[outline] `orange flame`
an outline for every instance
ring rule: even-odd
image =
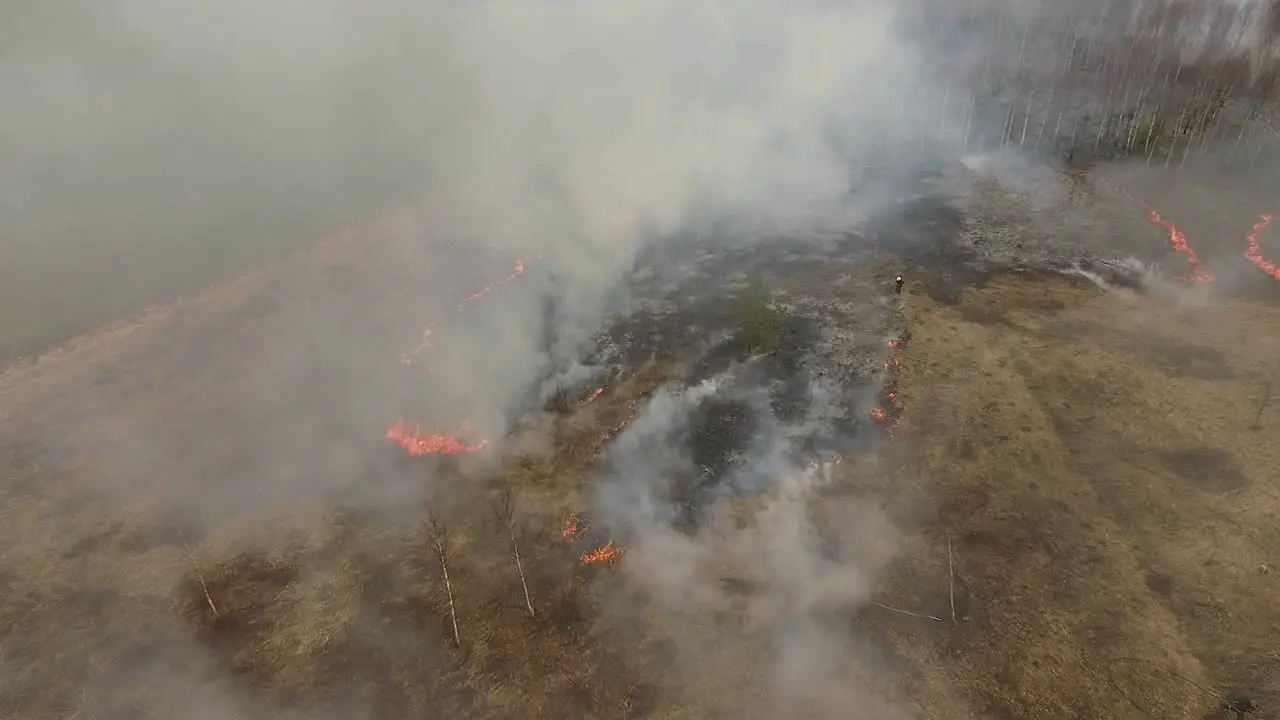
[[[602,386],[591,393],[587,398],[583,400],[581,404],[585,405],[594,401],[604,393],[606,388]]]
[[[1248,261],[1275,279],[1280,281],[1280,266],[1265,259],[1261,252],[1260,241],[1260,233],[1270,225],[1273,218],[1270,214],[1259,215],[1259,221],[1253,226],[1252,231],[1247,237],[1249,247],[1243,255]]]
[[[636,403],[632,402],[629,408],[629,415],[615,426],[599,435],[594,451],[599,451],[601,447],[626,429],[634,419],[636,408]]]
[[[480,299],[491,292],[498,287],[514,280],[524,273],[525,269],[523,259],[517,259],[513,272],[509,275],[488,285],[482,289],[465,298],[464,300],[460,302],[456,309],[460,311],[465,303],[471,302]]]
[[[514,280],[525,272],[525,266],[522,259],[518,259],[511,274],[486,286],[480,290],[464,298],[455,308],[455,312],[461,312],[468,303],[481,299],[498,287]],[[435,327],[434,323],[429,325],[424,329],[419,342],[416,346],[400,355],[400,363],[407,365],[411,364],[416,358],[430,347],[432,335]]]
[[[898,391],[900,387],[899,373],[901,369],[901,362],[899,356],[911,338],[910,330],[904,330],[899,337],[887,342],[894,354],[883,364],[888,375],[883,388],[885,402],[894,409],[900,411],[897,401]],[[870,409],[870,417],[874,422],[887,424],[884,436],[886,440],[892,440],[898,424],[898,418],[889,416],[889,411],[879,405]]]
[[[562,532],[562,538],[566,540],[575,541],[583,537],[590,526],[588,522],[582,519],[577,513],[570,516],[565,528]]]
[[[469,424],[464,424],[456,434],[424,434],[416,427],[411,429],[404,420],[400,419],[393,423],[386,433],[387,440],[403,447],[410,456],[445,455],[454,455],[477,452],[487,447],[489,441],[485,440],[474,443],[467,443],[460,438],[470,430]]]
[[[1081,173],[1080,178],[1094,177],[1130,202],[1140,205],[1147,214],[1150,221],[1164,228],[1169,234],[1169,242],[1175,251],[1186,256],[1189,274],[1186,279],[1191,282],[1202,283],[1212,282],[1213,278],[1189,244],[1185,233],[1160,215],[1158,211],[1143,200],[1136,198],[1127,190],[1102,175],[1091,176],[1087,173]]]
[[[1161,226],[1169,233],[1169,241],[1174,250],[1186,257],[1189,274],[1187,278],[1190,282],[1203,283],[1211,282],[1213,278],[1189,244],[1185,233],[1174,224],[1164,219],[1157,210],[1143,202],[1141,204],[1148,213],[1148,219],[1152,222]]]
[[[581,557],[581,564],[613,563],[621,558],[624,552],[622,548],[610,540],[607,544],[595,550],[585,553]]]

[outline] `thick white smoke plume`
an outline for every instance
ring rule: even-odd
[[[259,229],[270,209],[286,204],[302,215],[344,205],[354,216],[384,200],[428,207],[400,236],[371,252],[412,285],[397,297],[346,301],[340,272],[296,282],[313,295],[280,308],[247,307],[237,319],[193,320],[185,335],[138,350],[97,371],[109,384],[85,379],[85,395],[35,409],[82,457],[95,491],[123,487],[132,500],[162,498],[221,528],[229,516],[356,499],[409,507],[415,504],[376,481],[382,436],[399,396],[431,388],[411,419],[450,429],[467,418],[487,437],[499,438],[548,371],[545,292],[557,296],[551,330],[564,368],[610,310],[647,239],[679,236],[722,219],[799,229],[851,203],[852,166],[873,154],[890,164],[899,148],[917,158],[937,116],[916,110],[941,96],[895,27],[896,4],[887,0],[498,0],[370,3],[341,0],[178,4],[155,0],[116,0],[79,8],[91,20],[72,25],[57,11],[30,20],[32,32],[61,42],[26,43],[21,67],[0,77],[5,96],[21,99],[0,113],[0,146],[7,154],[4,202],[11,234],[34,259],[76,254],[86,244],[114,258],[109,240],[147,235],[146,250],[128,255],[135,278],[167,272],[159,256],[195,247],[210,258],[247,241],[238,220]],[[818,537],[810,518],[816,471],[792,467],[778,452],[764,452],[776,490],[749,531],[718,520],[697,540],[671,532],[664,499],[643,494],[607,520],[634,533],[633,567],[656,598],[677,591],[672,561],[723,562],[755,570],[751,637],[772,659],[754,673],[830,716],[852,697],[840,684],[854,658],[820,618],[862,602],[881,553],[863,554],[863,536]],[[476,256],[506,272],[518,258],[527,272],[496,298],[460,315],[442,286],[478,275]],[[643,491],[663,469],[654,455],[618,466],[626,486]],[[405,369],[395,357],[438,321],[429,359]],[[710,615],[733,597],[699,576],[700,598],[687,611]],[[883,527],[883,518],[858,510],[833,525],[847,530]],[[688,411],[687,397],[652,406],[659,427],[664,411]],[[384,327],[415,319],[394,344]],[[446,249],[461,240],[463,258]],[[59,236],[82,243],[59,248]]]
[[[785,439],[787,428],[768,420],[750,464],[733,471],[768,478],[767,486],[735,498],[726,492],[712,504],[696,532],[676,530],[682,502],[670,492],[674,479],[698,474],[685,451],[690,411],[701,401],[718,393],[733,392],[732,379],[723,375],[684,390],[663,389],[656,393],[610,450],[597,495],[597,516],[619,535],[628,550],[623,567],[631,581],[665,617],[665,626],[677,646],[683,687],[711,693],[704,699],[722,712],[736,706],[749,717],[770,717],[788,707],[808,717],[896,717],[888,708],[876,704],[866,682],[876,671],[847,628],[850,614],[869,600],[875,575],[890,560],[897,538],[889,521],[876,504],[840,491],[840,460],[795,462]],[[820,400],[810,412],[810,421],[826,411]],[[725,617],[741,617],[740,625],[720,626]]]
[[[432,188],[446,195],[460,212],[467,236],[555,271],[557,291],[564,297],[558,331],[572,344],[595,327],[607,297],[630,268],[643,238],[678,232],[699,219],[724,215],[797,225],[847,200],[853,159],[883,146],[886,138],[911,134],[911,100],[922,82],[918,67],[891,31],[892,9],[879,3],[700,2],[475,3],[432,7],[419,17],[440,41],[422,75],[422,95],[440,116],[419,146]],[[459,398],[482,398],[481,408],[510,411],[506,399],[525,385],[539,349],[538,320],[531,310],[498,318],[481,333],[461,332],[440,368]]]
[[[293,350],[255,359],[260,374],[276,364],[292,383],[303,344],[328,367],[345,368],[352,387],[324,394],[327,414],[346,401],[354,430],[367,436],[405,387],[431,385],[431,400],[412,417],[448,430],[465,417],[490,437],[500,437],[547,371],[544,291],[559,296],[552,322],[560,364],[600,326],[645,240],[729,217],[797,228],[848,200],[852,164],[871,153],[892,154],[896,137],[915,153],[936,119],[915,111],[921,95],[934,95],[910,46],[896,36],[894,3],[759,0],[356,3],[343,0],[264,3],[239,1],[178,6],[156,0],[119,0],[80,8],[83,23],[70,23],[71,10],[28,17],[31,33],[49,41],[30,45],[20,70],[0,79],[21,100],[3,113],[4,139],[13,145],[7,178],[24,178],[27,196],[6,219],[44,255],[59,252],[48,239],[73,225],[94,227],[97,256],[110,253],[112,238],[156,237],[126,265],[140,279],[189,246],[215,258],[253,240],[230,221],[259,225],[266,208],[303,207],[308,215],[348,201],[349,196],[427,198],[433,203],[399,239],[397,273],[417,280],[407,294],[384,302],[403,328],[403,346],[412,345],[422,326],[451,315],[447,291],[463,276],[486,276],[443,249],[458,240],[507,270],[520,257],[529,271],[501,299],[437,332],[425,380],[390,362],[400,350],[370,329],[393,324],[375,315],[331,329],[319,321],[275,330]],[[225,493],[231,505],[264,495],[283,503],[342,484],[318,479],[362,465],[363,457],[332,457],[368,439],[327,434],[313,469],[300,447],[317,435],[291,419],[302,402],[259,382],[241,398],[222,398],[237,414],[232,430],[255,428],[257,449],[239,455],[260,468],[248,489],[231,480],[199,488],[197,501]],[[116,423],[97,461],[122,466],[119,476],[188,475],[192,445],[158,440],[177,427],[170,417]],[[322,283],[312,289],[321,318],[348,311]],[[96,290],[107,301],[125,285]],[[208,427],[197,434],[217,438],[224,428]]]

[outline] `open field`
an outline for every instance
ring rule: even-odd
[[[0,720],[504,720],[508,718],[703,720],[1280,720],[1280,201],[1272,193],[1280,164],[1280,0],[985,0],[886,2],[353,3],[337,0],[284,3],[77,0],[0,12],[0,224]]]
[[[1006,277],[967,295],[952,308],[912,295],[906,313],[913,337],[903,355],[904,436],[880,489],[903,522],[921,528],[886,581],[885,602],[943,618],[943,623],[896,617],[883,629],[911,680],[906,687],[925,717],[1204,717],[1222,703],[1214,695],[1256,700],[1264,717],[1274,716],[1280,684],[1272,638],[1280,621],[1274,565],[1278,548],[1275,407],[1258,410],[1276,370],[1280,317],[1276,307],[1240,302],[1180,306],[1178,299],[1101,293],[1095,287],[1060,279]],[[952,627],[948,593],[947,543],[953,548],[957,624]],[[972,714],[947,712],[952,696],[962,697]]]
[[[1030,208],[993,189],[970,196],[957,215],[926,197],[869,234],[707,255],[703,266],[648,277],[652,293],[608,329],[603,392],[578,384],[491,458],[404,458],[380,439],[407,386],[385,380],[423,312],[479,280],[457,278],[432,301],[397,267],[426,215],[401,212],[308,256],[299,256],[6,375],[0,393],[7,460],[0,537],[0,715],[25,718],[240,717],[844,717],[852,701],[865,718],[1221,718],[1224,700],[1257,702],[1259,717],[1274,717],[1279,706],[1276,493],[1276,409],[1260,406],[1280,355],[1280,311],[1264,297],[1156,281],[1141,295],[1047,272],[982,273],[982,257],[1048,264],[1054,246],[1093,256],[1124,226],[1123,248],[1183,268],[1164,235],[1122,199],[1068,177],[1063,209]],[[756,318],[776,339],[735,340],[736,298],[767,287],[779,315]],[[1095,225],[1054,230],[1073,202],[1092,209]],[[904,294],[894,296],[885,281],[904,267],[913,271]],[[582,562],[613,541],[624,551],[616,562]],[[895,365],[892,399],[884,396],[881,360]],[[366,347],[340,347],[343,327],[356,328]],[[467,313],[498,311],[510,286]],[[1141,182],[1112,168],[1113,182]]]

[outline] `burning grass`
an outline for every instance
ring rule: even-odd
[[[1232,192],[1233,203],[1224,208],[1225,202],[1209,207],[1213,212],[1204,212],[1202,207],[1184,197],[1184,202],[1175,207],[1185,219],[1202,215],[1212,224],[1206,241],[1215,241],[1211,250],[1244,247],[1244,251],[1236,251],[1251,265],[1272,279],[1280,281],[1280,266],[1269,259],[1263,246],[1263,237],[1273,219],[1271,199],[1248,192]],[[1170,219],[1146,200],[1133,194],[1129,189],[1105,175],[1082,173],[1080,178],[1093,178],[1128,203],[1142,209],[1150,222],[1162,228],[1167,234],[1170,247],[1185,258],[1186,272],[1183,278],[1192,283],[1213,283],[1214,276],[1207,264],[1194,249],[1188,232]],[[1193,182],[1187,182],[1185,191],[1193,196],[1207,191],[1204,186]],[[1253,227],[1243,230],[1250,222]],[[1140,172],[1136,179],[1143,179]]]
[[[914,337],[902,354],[901,467],[885,480],[886,498],[903,525],[917,529],[884,589],[899,604],[946,620],[938,623],[907,616],[877,617],[877,630],[908,677],[904,691],[923,717],[1234,717],[1220,708],[1227,702],[1253,702],[1266,713],[1280,708],[1280,679],[1270,638],[1279,619],[1273,568],[1280,543],[1272,469],[1280,462],[1280,445],[1271,433],[1250,430],[1267,370],[1280,355],[1280,308],[1237,302],[1181,310],[1157,298],[1109,296],[1079,283],[1008,277],[964,295],[956,308],[941,307],[922,295],[910,295],[906,312]],[[1213,375],[1179,371],[1174,361],[1153,363],[1144,336],[1212,350],[1231,370]],[[970,322],[974,306],[999,310],[1002,323]],[[948,562],[954,562],[954,583],[948,592]],[[1198,363],[1195,353],[1181,352],[1184,363]]]
[[[454,433],[444,434],[427,433],[416,427],[410,427],[403,419],[399,419],[387,430],[386,440],[403,448],[408,455],[415,457],[433,455],[454,455],[479,452],[488,446],[488,440],[478,440],[470,441],[466,439],[471,433],[471,427],[465,423]]]
[[[848,458],[813,507],[824,553],[841,533],[864,528],[836,511],[849,496],[882,493],[902,526],[918,531],[872,605],[857,612],[860,597],[832,611],[838,625],[878,640],[897,675],[884,684],[920,717],[1128,717],[1137,703],[1159,716],[1180,717],[1216,704],[1179,677],[1226,696],[1241,692],[1271,709],[1277,680],[1268,674],[1269,572],[1277,545],[1266,473],[1279,460],[1263,432],[1245,432],[1240,422],[1271,426],[1270,412],[1256,407],[1263,358],[1280,357],[1275,310],[1241,303],[1178,312],[1148,300],[1110,301],[1080,283],[997,279],[980,291],[961,292],[978,257],[966,254],[955,279],[934,281],[956,259],[924,245],[950,224],[947,215],[923,207],[909,258],[844,287],[860,307],[864,290],[908,265],[914,293],[905,295],[907,331],[889,340],[877,402],[858,406],[855,422],[881,428],[900,464]],[[590,514],[595,465],[656,389],[687,372],[664,348],[692,346],[703,316],[685,307],[631,332],[626,351],[664,359],[630,366],[628,374],[564,392],[554,412],[513,439],[495,477],[466,476],[458,463],[403,459],[412,474],[435,469],[441,491],[430,507],[408,507],[397,518],[299,509],[295,533],[269,528],[260,546],[231,545],[134,528],[86,535],[57,570],[17,579],[0,610],[5,645],[36,668],[18,685],[29,694],[10,702],[31,717],[93,708],[89,699],[69,711],[63,686],[78,687],[81,668],[64,653],[36,654],[48,626],[70,645],[83,627],[103,623],[102,644],[84,650],[84,668],[111,667],[141,629],[172,616],[171,578],[185,577],[176,600],[187,626],[167,631],[181,638],[195,627],[199,656],[247,681],[249,700],[263,707],[400,717],[718,717],[760,699],[758,660],[775,651],[751,631],[751,612],[790,594],[756,566],[767,542],[753,555],[731,540],[698,572],[727,589],[714,612],[697,617],[681,604],[658,608],[627,583],[650,549]],[[817,272],[786,267],[783,312],[769,307],[781,341],[769,354],[746,361],[741,347],[691,374],[719,375],[728,364],[748,368],[743,382],[784,384],[811,355],[825,353],[816,370],[848,366],[863,381],[879,373],[885,328],[839,312],[831,323],[855,329],[822,345],[802,323],[841,308],[803,304]],[[715,396],[691,418],[699,463],[721,473],[753,436],[744,430],[742,408]],[[58,555],[47,522],[53,510],[23,496],[7,507],[8,531],[30,549],[4,556],[16,568]],[[393,423],[385,439],[417,457],[485,450],[466,426],[415,428],[409,419]],[[712,510],[730,539],[741,539],[771,496],[732,497]],[[174,707],[152,698],[120,713],[132,717]],[[515,511],[503,514],[486,504],[512,488]],[[518,272],[464,299],[459,308],[519,276]],[[1260,257],[1264,222],[1247,241]],[[31,496],[46,485],[14,475]],[[734,326],[731,300],[718,327]],[[50,700],[31,700],[38,685]]]
[[[513,489],[500,524],[472,498],[431,508],[431,525],[406,525],[373,516],[345,513],[306,522],[325,531],[281,540],[276,550],[260,555],[240,553],[206,562],[203,578],[187,584],[186,614],[226,667],[266,689],[275,702],[315,704],[321,687],[362,687],[376,712],[395,717],[417,717],[426,712],[472,718],[476,707],[487,707],[488,717],[569,717],[584,712],[615,718],[653,704],[645,673],[622,655],[595,607],[610,586],[608,568],[622,559],[625,549],[579,513],[587,504],[586,476],[603,443],[628,422],[638,401],[666,378],[666,367],[648,366],[565,415],[546,418],[551,427],[533,427],[528,433],[557,439],[514,452],[489,485]],[[485,492],[482,480],[458,476],[440,482],[468,482],[474,492]],[[461,652],[453,650],[455,620]],[[642,643],[628,649],[647,654]]]
[[[1263,254],[1260,241],[1260,234],[1270,226],[1273,216],[1269,214],[1262,214],[1247,237],[1248,248],[1243,255],[1247,260],[1267,274],[1280,282],[1280,266],[1268,260]]]
[[[454,308],[454,312],[460,313],[467,309],[468,305],[484,298],[498,288],[516,280],[525,273],[525,265],[523,259],[518,259],[511,274],[492,282],[461,299]],[[400,362],[405,365],[411,365],[424,353],[431,348],[436,324],[432,322],[425,326],[416,345],[400,354]]]

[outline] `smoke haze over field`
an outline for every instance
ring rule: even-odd
[[[645,237],[671,233],[710,216],[795,221],[841,202],[849,190],[849,160],[914,127],[912,100],[924,81],[912,52],[892,35],[889,5],[871,2],[483,2],[479,3],[229,2],[180,7],[156,0],[123,1],[17,11],[5,31],[24,41],[8,54],[0,83],[9,102],[0,118],[5,166],[5,307],[48,307],[35,331],[81,330],[74,315],[144,299],[150,286],[158,299],[183,277],[258,262],[321,227],[411,197],[429,197],[447,208],[447,215],[426,212],[406,239],[397,270],[418,277],[413,323],[433,322],[447,310],[459,277],[482,277],[522,256],[534,276],[554,271],[559,343],[573,345],[594,330]],[[546,366],[542,303],[503,302],[449,330],[447,352],[434,352],[429,372],[435,407],[464,408],[477,425],[497,435]],[[357,324],[329,330],[313,324],[308,342],[323,344],[326,361],[351,366],[349,396],[359,396],[359,384],[395,384],[371,357],[396,353]],[[114,429],[110,446],[130,448],[128,466],[158,453],[166,467],[183,459],[156,443],[172,425],[157,416],[154,427]],[[274,428],[287,423],[258,399],[261,389],[246,391],[238,423]],[[482,270],[457,266],[467,259],[431,252],[445,240],[460,238],[491,256]],[[294,429],[261,433],[262,453],[289,446],[274,434],[305,435]],[[302,345],[300,330],[277,328],[283,345]],[[548,284],[526,281],[512,292],[538,293]],[[370,417],[378,410],[351,408],[352,416]],[[457,413],[423,420],[454,423]],[[32,320],[11,312],[7,325]]]
[[[912,50],[894,36],[892,3],[873,2],[676,0],[365,3],[318,0],[176,4],[155,0],[118,0],[4,12],[5,53],[0,61],[0,152],[5,158],[0,286],[5,357],[27,354],[105,321],[303,246],[304,240],[402,202],[434,204],[376,250],[396,297],[349,298],[333,276],[298,280],[278,308],[257,308],[121,352],[74,396],[32,406],[23,422],[54,428],[37,441],[72,454],[91,490],[118,489],[134,514],[172,505],[225,538],[230,518],[344,501],[411,508],[403,490],[378,482],[382,434],[402,394],[429,396],[404,414],[440,432],[467,418],[487,437],[500,438],[548,370],[546,322],[553,324],[560,373],[611,309],[645,241],[705,229],[712,219],[798,227],[847,203],[853,159],[886,150],[885,137],[919,137],[926,123],[912,108],[928,84]],[[774,624],[821,634],[810,616],[865,597],[863,573],[839,574],[818,559],[802,503],[785,500],[774,506],[773,523],[795,533],[770,561],[815,561],[805,569],[767,568],[757,619],[772,650],[788,661],[764,668],[794,693],[831,689],[819,705],[843,700],[828,675],[791,661],[814,656]],[[458,298],[509,271],[519,257],[527,272],[499,298],[453,316]],[[424,325],[439,322],[434,347],[409,369],[394,362]],[[658,553],[675,537],[644,527]],[[841,643],[814,643],[833,660],[843,660]],[[658,470],[634,459],[624,471],[638,477]],[[782,611],[788,592],[800,592],[804,607]],[[833,594],[823,578],[858,580]],[[670,579],[640,570],[653,590]],[[559,298],[550,321],[541,294]],[[41,309],[38,317],[12,311],[20,305]]]
[[[165,332],[139,333],[17,403],[12,377],[0,382],[4,421],[67,457],[69,492],[115,490],[84,531],[77,499],[1,525],[33,557],[59,546],[106,548],[98,517],[133,512],[168,529],[172,505],[207,531],[209,546],[246,544],[243,515],[366,504],[420,515],[426,464],[391,470],[385,428],[400,416],[433,432],[453,432],[464,420],[500,448],[516,417],[559,388],[596,376],[583,351],[608,314],[622,308],[641,251],[731,234],[731,242],[793,243],[844,236],[863,217],[917,214],[879,248],[914,242],[923,254],[961,212],[935,218],[941,171],[908,199],[896,183],[944,149],[953,155],[946,199],[979,200],[998,175],[1029,216],[1057,213],[1067,190],[1033,152],[1000,161],[969,145],[971,125],[1012,128],[1062,151],[1053,118],[1095,107],[1021,77],[1041,104],[1004,97],[986,121],[964,70],[1024,65],[1017,37],[1022,16],[1072,15],[1058,4],[1004,3],[974,13],[989,26],[1009,22],[997,47],[975,29],[965,53],[932,48],[919,20],[892,0],[399,0],[231,0],[194,4],[155,0],[82,0],[0,9],[0,367],[108,321],[249,269],[394,207],[412,207],[341,263],[288,266],[268,292],[180,315]],[[691,388],[673,384],[631,395],[634,424],[610,425],[613,443],[583,497],[598,531],[616,533],[629,553],[621,571],[666,618],[693,683],[765,682],[812,717],[841,717],[866,695],[848,679],[867,669],[848,637],[849,609],[865,605],[898,540],[883,512],[863,498],[830,497],[838,463],[797,459],[798,437],[868,426],[866,407],[836,431],[850,394],[851,376],[872,384],[882,358],[853,347],[864,340],[882,353],[898,301],[873,278],[847,278],[848,295],[793,302],[795,314],[823,315],[827,335],[796,351],[822,357],[786,367],[807,396],[807,416],[782,419],[749,360]],[[698,403],[723,390],[762,415],[730,478],[749,488],[753,525],[713,507],[698,534],[673,529],[681,500],[667,495],[671,477],[700,472],[683,442]],[[724,652],[754,667],[720,673],[704,631],[727,608],[744,611],[748,626]],[[489,518],[481,480],[451,467],[433,491]],[[1026,256],[1066,234],[1030,238],[1030,224],[984,235]],[[310,599],[298,586],[327,583],[322,567],[286,584],[300,608]],[[334,602],[312,615],[344,622],[346,596],[316,592]],[[1099,75],[1096,53],[1077,78],[1086,93]],[[1036,58],[1047,74],[1061,63],[1046,50]],[[149,588],[173,581],[148,565]],[[495,281],[484,302],[462,299]],[[407,363],[396,362],[417,343],[427,349]],[[364,572],[355,557],[342,570]]]
[[[214,276],[209,266],[242,267],[332,226],[412,195],[445,194],[483,218],[476,230],[489,244],[553,251],[573,275],[625,265],[636,221],[668,229],[684,215],[693,197],[776,205],[839,191],[845,172],[827,150],[832,130],[847,139],[904,116],[885,95],[913,84],[903,53],[887,36],[887,13],[875,4],[785,3],[475,3],[233,2],[178,6],[154,0],[119,0],[6,9],[0,151],[4,158],[5,305],[24,297],[57,305],[111,305],[116,294],[134,295],[121,311],[180,289],[170,280],[150,295],[139,289],[159,273]],[[52,282],[80,280],[96,264],[133,276],[130,289],[93,286],[80,297],[45,299],[38,289]],[[85,330],[85,320],[68,317],[66,333]],[[10,352],[29,352],[43,340],[34,336]]]

